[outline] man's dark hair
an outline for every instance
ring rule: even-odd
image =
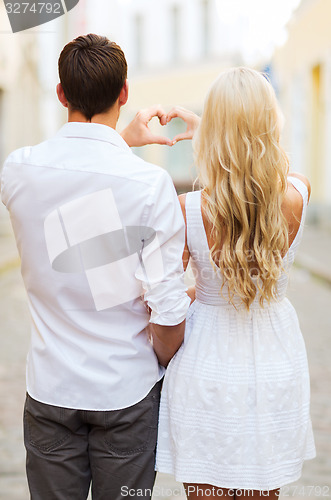
[[[80,111],[89,121],[95,115],[107,111],[117,100],[127,77],[127,63],[124,53],[118,45],[104,37],[93,34],[89,34],[77,38],[65,46],[59,57],[59,75],[65,96],[72,110]]]

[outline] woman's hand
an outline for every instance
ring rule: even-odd
[[[148,124],[154,117],[158,117],[161,125],[165,125],[168,123],[167,119],[167,115],[161,106],[157,105],[152,107],[144,109],[138,112],[135,117],[126,128],[122,131],[121,135],[130,147],[138,147],[150,144],[158,144],[171,146],[173,145],[173,141],[167,137],[154,135],[149,128]]]
[[[180,141],[184,140],[188,140],[192,139],[197,128],[200,122],[200,117],[191,111],[181,107],[174,107],[167,115],[166,119],[166,123],[169,123],[172,119],[177,117],[183,120],[187,125],[187,129],[185,133],[179,134],[173,138],[173,144]]]

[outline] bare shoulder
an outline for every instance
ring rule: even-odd
[[[306,176],[302,174],[296,172],[292,172],[288,175],[299,179],[307,186],[308,192],[308,201],[309,201],[311,193],[311,186],[310,182]]]
[[[183,194],[178,195],[178,199],[182,208],[185,207],[187,193],[183,193]]]
[[[301,195],[290,181],[288,179],[286,195],[284,199],[282,209],[283,207],[283,212],[287,220],[291,225],[292,219],[300,221],[303,205],[303,200]],[[293,177],[297,177],[295,174]]]
[[[302,196],[293,185],[289,180],[285,198],[282,207],[283,213],[288,223],[289,229],[289,244],[291,245],[299,229],[302,215],[303,205],[303,200]],[[299,178],[307,187],[308,191],[308,196],[310,196],[310,184],[308,180],[304,175],[296,173],[292,173],[288,176]]]

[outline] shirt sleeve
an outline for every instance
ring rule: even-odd
[[[0,173],[0,182],[1,200],[4,205],[8,208],[8,204],[10,203],[11,194],[11,182],[12,178],[11,171],[11,166],[21,159],[21,154],[28,148],[22,148],[12,152],[7,158],[4,163],[2,169]]]
[[[186,295],[187,288],[184,283],[184,275],[182,258],[185,242],[185,223],[174,186],[171,178],[165,170],[161,175],[152,197],[145,223],[148,234],[141,253],[140,264],[136,277],[142,281],[144,292],[144,298],[151,310],[151,318],[149,322],[165,326],[173,326],[179,324],[185,319],[190,303],[190,298]]]

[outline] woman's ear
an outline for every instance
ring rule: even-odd
[[[56,88],[57,95],[59,100],[64,107],[68,108],[68,102],[65,96],[62,85],[63,84],[59,83]]]
[[[120,107],[126,104],[128,100],[129,89],[128,80],[126,79],[122,89],[119,96],[119,105]]]

